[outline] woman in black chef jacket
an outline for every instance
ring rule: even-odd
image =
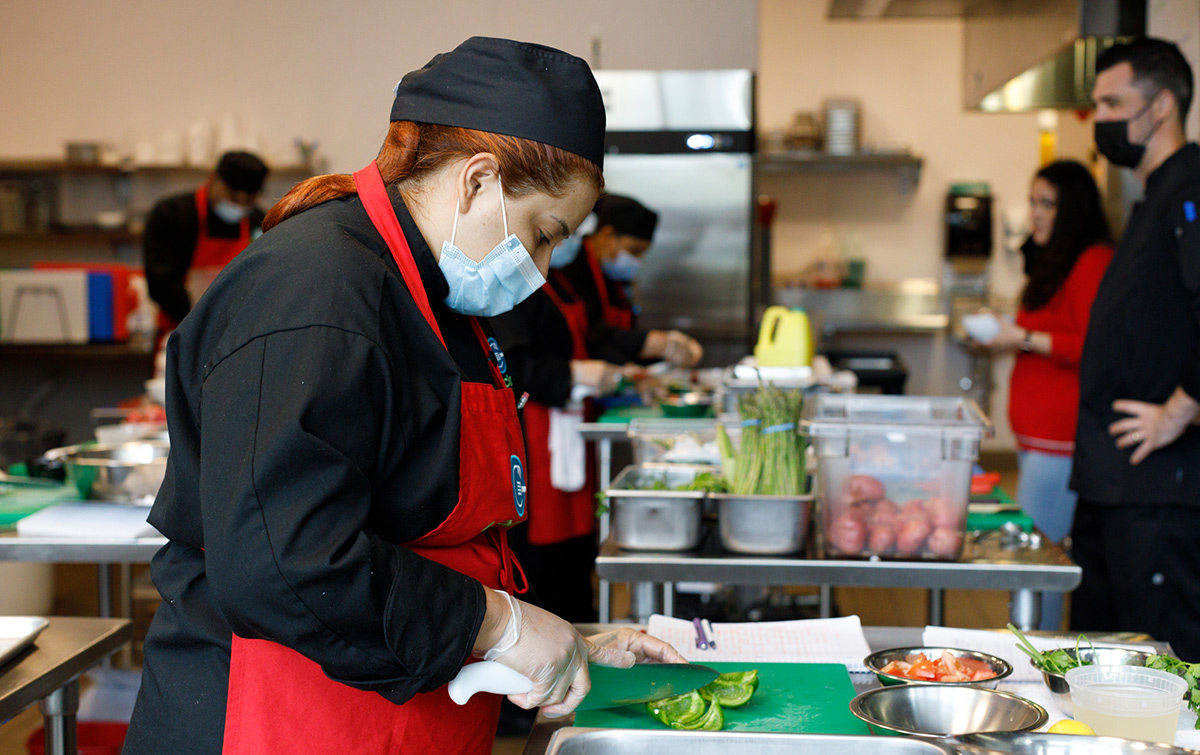
[[[505,312],[542,285],[552,247],[582,221],[600,189],[604,114],[599,91],[585,62],[558,50],[506,40],[474,38],[405,76],[396,89],[389,132],[377,159],[353,176],[321,176],[298,185],[268,214],[265,234],[226,268],[168,343],[167,409],[173,454],[150,520],[170,541],[152,562],[154,581],[164,599],[146,639],[143,681],[124,751],[258,753],[490,752],[500,697],[482,693],[458,708],[445,689],[473,655],[496,660],[532,680],[532,691],[509,696],[516,704],[559,716],[571,711],[588,690],[587,661],[626,666],[638,659],[682,660],[672,647],[629,630],[584,639],[564,620],[512,597],[523,581],[504,534],[525,516],[524,450],[503,354],[476,317]]]

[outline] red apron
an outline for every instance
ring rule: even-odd
[[[248,216],[243,218],[240,224],[239,236],[235,238],[216,238],[208,235],[207,226],[208,205],[207,184],[202,184],[195,193],[195,198],[198,220],[197,238],[185,284],[193,305],[212,282],[220,271],[251,243],[250,222]],[[160,310],[158,322],[160,333],[167,333],[179,325],[178,321]]]
[[[603,275],[601,267],[591,249],[590,240],[583,239],[583,251],[600,297],[602,319],[604,323],[614,328],[627,331],[633,329],[633,311],[629,306],[619,303],[615,303],[610,301],[607,279]]]
[[[592,465],[588,464],[586,484],[580,490],[571,492],[559,490],[551,484],[549,440],[550,408],[530,400],[524,410],[524,423],[526,446],[529,455],[528,478],[529,496],[535,501],[534,510],[527,524],[527,538],[531,545],[552,545],[593,533],[596,529],[594,488],[595,484]],[[585,303],[577,298],[569,302],[563,300],[549,282],[541,288],[566,320],[572,339],[572,359],[587,359],[586,336],[588,329],[588,321]]]
[[[477,694],[463,707],[452,703],[444,686],[397,706],[374,692],[359,690],[329,679],[315,662],[286,647],[267,641],[233,636],[223,753],[246,755],[269,753],[307,755],[439,752],[485,755],[491,752],[501,697],[493,694]],[[516,406],[511,389],[504,387],[499,349],[489,342],[474,317],[471,324],[489,359],[495,384],[461,382],[459,499],[453,511],[435,530],[403,546],[421,555],[481,581],[485,586],[515,592],[518,566],[507,547],[506,526],[525,519],[524,452]],[[365,210],[388,245],[409,290],[432,329],[444,343],[414,261],[374,162],[353,175]]]

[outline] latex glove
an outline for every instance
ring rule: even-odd
[[[674,366],[686,368],[696,365],[703,356],[703,350],[699,343],[689,336],[680,331],[672,330],[667,333],[667,342],[662,355],[665,360]]]
[[[571,360],[572,382],[577,385],[584,385],[600,393],[605,393],[615,389],[620,377],[620,368],[602,360]]]
[[[607,648],[633,656],[634,662],[686,663],[687,661],[673,646],[659,639],[642,632],[627,628],[622,628],[616,630],[592,635],[586,638],[588,642],[599,648]]]
[[[586,641],[569,623],[542,609],[508,596],[503,596],[513,608],[504,634],[483,656],[488,660],[494,660],[513,669],[533,682],[533,689],[527,693],[507,696],[513,703],[524,709],[542,707],[545,715],[552,718],[568,714],[583,700],[590,688],[587,664],[591,649]]]

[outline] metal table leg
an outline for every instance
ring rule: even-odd
[[[930,625],[935,626],[944,626],[944,619],[945,597],[943,588],[930,588],[928,592],[928,620]]]
[[[1012,592],[1010,603],[1010,618],[1013,624],[1024,631],[1036,629],[1040,621],[1041,607],[1040,592],[1027,589],[1019,589]]]
[[[610,605],[611,595],[611,589],[609,581],[601,578],[598,585],[599,593],[599,605],[598,614],[600,623],[609,623],[611,620],[610,615],[611,609]]]
[[[832,618],[832,585],[823,584],[819,586],[819,614],[821,618]]]
[[[79,683],[77,677],[53,692],[39,702],[39,708],[44,718],[44,744],[46,755],[76,755],[78,749],[76,719],[79,702]]]
[[[663,591],[662,596],[663,608],[662,612],[664,616],[673,617],[675,613],[674,608],[674,582],[665,582],[663,585]]]
[[[607,489],[611,481],[611,466],[612,444],[611,439],[601,439],[596,442],[597,454],[597,479],[598,489],[602,491]],[[598,584],[599,596],[599,606],[598,617],[601,624],[610,622],[611,604],[611,586],[608,580],[600,579]],[[608,539],[610,523],[610,514],[606,509],[599,519],[599,542],[604,543]]]

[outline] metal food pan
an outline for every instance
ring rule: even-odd
[[[795,553],[802,550],[807,537],[813,500],[813,495],[793,496],[710,494],[718,507],[719,530],[723,548],[733,552],[757,555],[779,555]]]
[[[701,465],[634,465],[623,470],[606,492],[613,518],[612,539],[618,547],[632,550],[677,551],[691,550],[699,546],[702,536],[703,504],[708,495],[706,491],[683,491],[673,489],[691,482],[701,472],[720,468]],[[656,484],[667,489],[653,489]]]

